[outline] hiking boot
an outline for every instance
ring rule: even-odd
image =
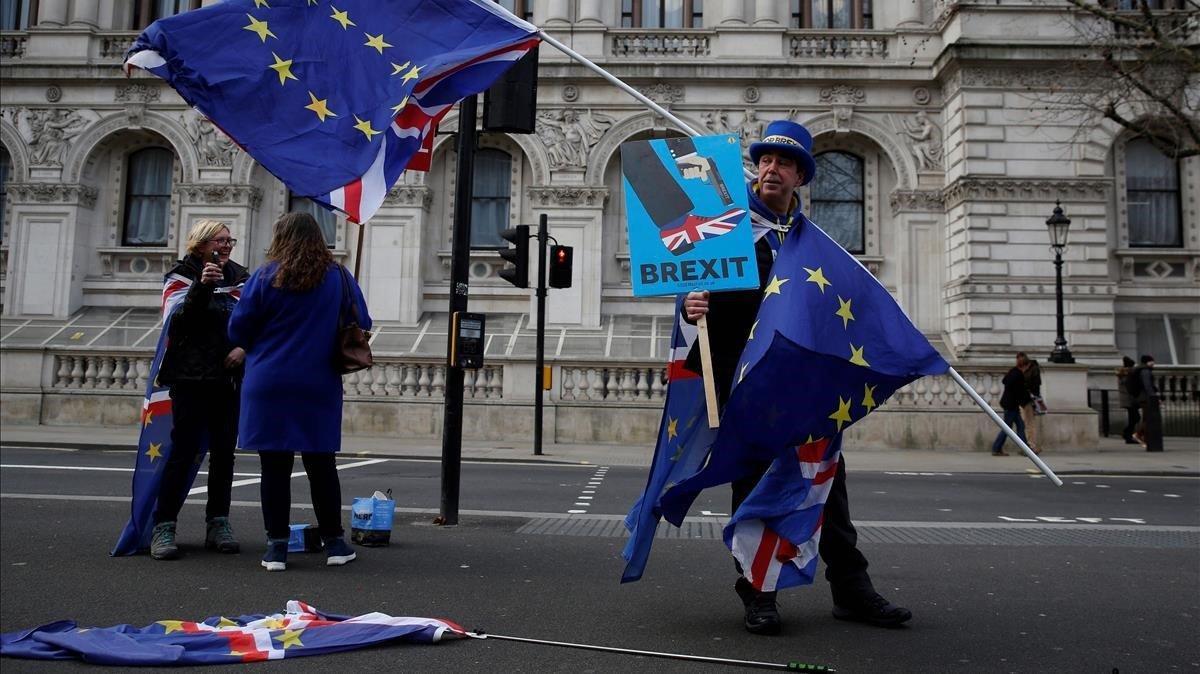
[[[228,517],[213,517],[207,521],[207,530],[205,544],[206,549],[214,549],[222,553],[238,553],[240,549],[239,543],[234,539],[231,526]]]
[[[776,592],[758,592],[746,578],[740,577],[735,585],[735,590],[743,602],[745,609],[744,625],[746,630],[752,634],[765,635],[778,635],[781,630],[781,621],[776,602]]]
[[[349,544],[346,543],[342,536],[322,539],[327,556],[327,566],[337,566],[344,565],[356,559],[356,554]]]
[[[267,549],[261,561],[261,565],[268,571],[282,571],[286,570],[289,539],[268,539]]]
[[[150,547],[150,556],[157,560],[174,560],[179,558],[180,552],[175,543],[176,527],[176,522],[164,522],[154,526]]]
[[[854,597],[843,597],[835,601],[833,612],[834,617],[841,620],[860,622],[882,627],[897,627],[912,618],[911,610],[894,605],[873,590]]]

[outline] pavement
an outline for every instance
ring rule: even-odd
[[[1044,452],[1040,457],[1055,473],[1200,476],[1200,438],[1168,437],[1163,452],[1146,452],[1139,446],[1125,444],[1121,438],[1101,438],[1096,449],[1069,449]],[[847,461],[856,471],[980,473],[1020,474],[1038,471],[1033,463],[1010,447],[1008,457],[993,457],[986,451],[965,450],[876,449],[848,448]],[[616,466],[649,466],[653,455],[653,447],[598,444],[545,444],[541,456],[533,455],[532,444],[505,441],[489,444],[468,441],[462,444],[463,460],[545,463],[590,464]],[[91,449],[130,449],[137,445],[138,431],[137,427],[29,426],[6,424],[0,431],[0,445],[9,446]],[[343,455],[374,457],[441,459],[442,445],[435,440],[353,435],[343,437]]]

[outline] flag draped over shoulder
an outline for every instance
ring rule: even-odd
[[[75,659],[94,664],[147,666],[221,664],[241,663],[334,653],[389,642],[435,643],[448,637],[464,637],[464,629],[449,621],[429,618],[393,617],[378,612],[352,617],[324,613],[300,601],[291,600],[282,614],[241,616],[237,618],[211,617],[201,621],[162,620],[140,628],[125,624],[102,628],[79,628],[73,621],[59,621],[27,630],[0,635],[0,655],[28,659]]]
[[[708,427],[703,381],[698,375],[684,368],[688,353],[697,337],[697,328],[680,320],[681,300],[676,303],[675,324],[673,328],[665,405],[651,470],[645,490],[624,521],[631,535],[623,553],[627,563],[621,582],[637,581],[643,573],[661,515],[657,498],[674,483],[696,473],[707,457],[717,430]]]
[[[137,38],[127,55],[127,64],[146,69],[167,81],[185,99],[295,193],[339,210],[358,223],[371,218],[406,167],[426,169],[436,124],[459,99],[486,90],[513,63],[538,43],[536,28],[486,0],[227,0],[155,22]]]

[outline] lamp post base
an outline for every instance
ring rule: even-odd
[[[1052,363],[1071,364],[1075,363],[1073,356],[1069,350],[1064,344],[1061,348],[1057,345],[1048,357],[1048,361]]]

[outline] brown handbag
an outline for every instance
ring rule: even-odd
[[[334,365],[340,374],[346,374],[373,367],[373,357],[369,343],[370,333],[360,328],[357,304],[353,301],[350,291],[350,277],[345,267],[339,264],[343,290],[342,302],[339,311],[339,326],[336,336],[336,349],[334,355]]]

